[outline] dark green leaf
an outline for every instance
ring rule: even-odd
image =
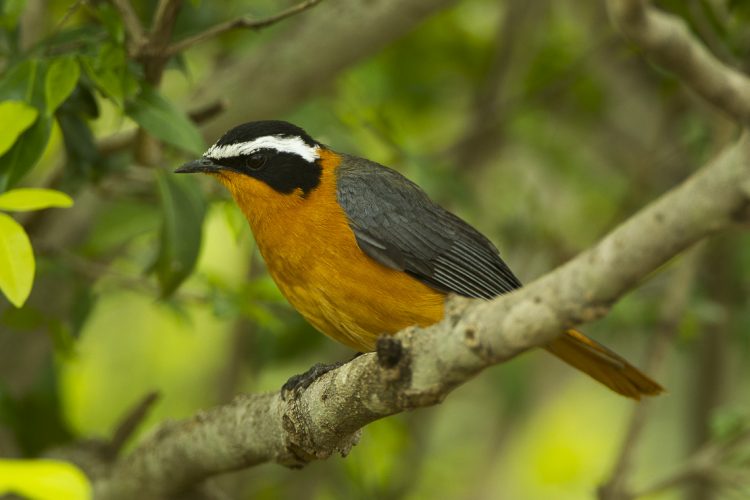
[[[14,100],[23,101],[31,103],[34,96],[34,91],[35,83],[39,75],[40,65],[39,61],[35,59],[28,59],[13,67],[0,80],[0,100]]]
[[[202,196],[193,179],[185,176],[180,177],[160,170],[157,174],[158,188],[162,206],[163,220],[160,237],[160,248],[154,267],[164,297],[171,295],[194,269],[200,249],[203,221],[206,208]]]
[[[23,452],[28,455],[36,455],[54,445],[63,443],[71,439],[72,435],[63,416],[58,389],[59,383],[55,372],[50,363],[42,368],[34,384],[29,391],[17,396],[12,395],[3,385],[0,380],[0,424],[12,430],[14,436]]]
[[[31,169],[41,156],[46,146],[50,136],[52,120],[41,115],[35,123],[21,135],[10,150],[0,157],[0,192],[13,186]]]
[[[136,91],[138,87],[137,82],[130,69],[125,49],[121,46],[110,43],[103,43],[95,56],[85,56],[80,59],[84,70],[86,74],[100,92],[120,107],[124,106],[124,101]]]
[[[102,2],[97,5],[96,13],[102,25],[106,30],[111,38],[119,43],[123,43],[125,39],[125,33],[122,18],[118,11],[111,5],[107,2]]]
[[[196,155],[202,154],[206,148],[199,131],[190,119],[157,92],[149,87],[146,87],[134,102],[126,108],[126,113],[147,131],[158,138],[176,147]]]
[[[66,112],[58,112],[57,117],[62,133],[67,155],[67,168],[76,175],[89,179],[94,164],[98,158],[98,149],[97,149],[94,136],[85,120],[77,114]]]
[[[67,100],[60,106],[58,113],[64,112],[78,115],[82,117],[91,119],[99,117],[99,109],[91,87],[89,82],[82,78],[77,86]]]

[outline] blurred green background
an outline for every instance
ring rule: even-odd
[[[162,420],[183,418],[244,392],[276,390],[290,377],[316,363],[346,359],[353,354],[314,331],[284,301],[265,271],[245,222],[223,189],[208,179],[175,179],[171,171],[239,122],[262,118],[289,119],[332,148],[366,157],[398,169],[487,235],[522,280],[528,282],[579,253],[636,210],[682,180],[736,137],[736,127],[644,57],[612,29],[602,2],[493,0],[324,1],[310,10],[258,32],[237,30],[201,43],[170,59],[161,79],[150,80],[141,61],[128,59],[123,21],[111,4],[103,1],[7,0],[0,2],[0,101],[18,100],[39,111],[37,119],[0,158],[0,191],[40,186],[68,193],[74,206],[13,214],[30,238],[37,264],[32,293],[21,309],[0,297],[0,458],[30,458],[80,438],[109,437],[122,416],[151,390],[162,397],[130,446]],[[298,472],[268,464],[213,480],[233,498],[445,498],[590,499],[611,474],[635,406],[541,352],[532,352],[487,371],[457,390],[441,406],[396,416],[369,426],[350,456],[313,464]],[[607,318],[585,327],[585,332],[642,366],[646,363],[669,392],[650,402],[628,480],[638,492],[679,470],[696,449],[728,439],[747,426],[750,331],[750,237],[737,230],[708,242],[667,264],[621,301]],[[658,1],[659,6],[684,18],[694,33],[722,60],[745,70],[750,59],[750,10],[743,1]],[[276,13],[290,1],[184,1],[171,39],[179,40],[219,22],[248,14],[258,18]],[[668,488],[647,498],[748,498],[750,479],[729,473]],[[750,456],[746,448],[721,459],[721,471],[748,471]],[[157,2],[134,1],[140,19],[147,25]],[[49,94],[69,84],[60,106],[51,108]],[[185,113],[208,109],[218,111],[207,118]],[[51,80],[55,63],[63,76]]]

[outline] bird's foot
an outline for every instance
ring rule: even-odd
[[[286,400],[292,395],[299,391],[303,390],[310,386],[313,382],[323,375],[345,364],[345,362],[342,361],[329,364],[317,363],[304,373],[295,375],[289,378],[285,384],[281,387],[281,396],[282,400]]]

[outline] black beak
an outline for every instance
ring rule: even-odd
[[[174,171],[176,173],[214,173],[223,169],[223,167],[214,163],[211,159],[206,158],[202,158],[185,163]]]

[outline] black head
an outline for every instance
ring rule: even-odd
[[[206,152],[201,159],[190,162],[177,169],[176,173],[191,173],[195,172],[216,173],[226,170],[255,178],[265,183],[278,192],[288,194],[300,189],[304,197],[319,184],[322,171],[319,152],[321,145],[310,137],[304,130],[288,122],[268,120],[245,123],[228,131],[212,146]]]

